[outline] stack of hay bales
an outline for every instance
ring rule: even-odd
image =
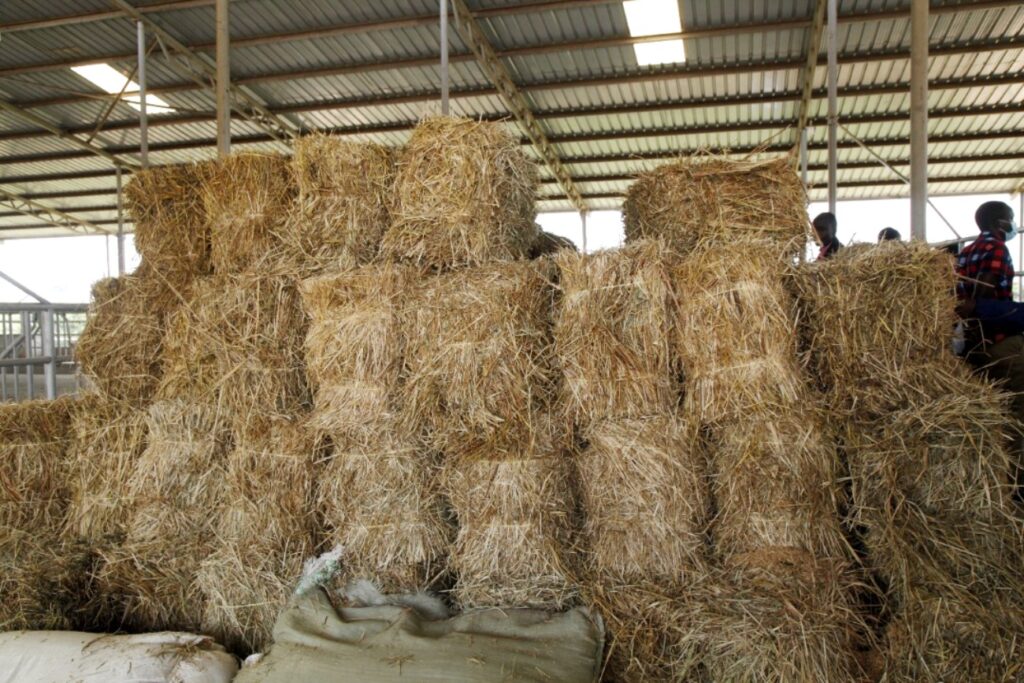
[[[574,510],[566,434],[554,412],[555,380],[550,348],[553,290],[549,263],[524,261],[537,234],[534,223],[537,171],[502,125],[438,117],[420,123],[398,162],[394,221],[382,244],[383,255],[437,270],[424,284],[408,320],[406,413],[411,426],[422,434],[424,452],[436,451],[442,458],[441,480],[460,528],[448,564],[454,576],[453,600],[463,608],[488,606],[560,609],[574,602],[577,594],[572,548]]]
[[[719,157],[680,159],[640,175],[630,188],[622,207],[627,242],[650,238],[667,240],[685,251],[707,241],[722,242],[734,239],[759,239],[771,242],[776,253],[794,256],[803,250],[808,230],[805,207],[806,199],[805,191],[788,158],[778,157],[762,161],[736,161]]]
[[[150,405],[147,418],[148,444],[132,470],[124,489],[132,505],[126,521],[124,542],[104,551],[104,562],[98,577],[102,592],[121,610],[120,620],[127,628],[150,630],[196,630],[200,629],[204,606],[203,597],[195,584],[200,562],[215,549],[217,520],[223,499],[228,429],[223,419],[207,406],[179,400],[159,400]]]
[[[240,648],[263,641],[274,605],[280,604],[280,583],[292,579],[294,549],[303,554],[311,545],[307,528],[305,539],[296,529],[294,511],[269,502],[253,518],[247,491],[240,492],[236,460],[252,464],[269,481],[280,452],[312,464],[315,453],[298,445],[288,422],[301,419],[309,404],[301,348],[305,325],[296,284],[282,268],[281,228],[293,193],[289,166],[284,158],[239,154],[206,169],[201,189],[204,213],[210,227],[209,258],[214,274],[195,273],[186,302],[170,318],[161,352],[163,375],[148,414],[148,443],[126,486],[132,503],[124,543],[106,553],[100,585],[122,603],[123,621],[136,628],[208,628]],[[291,529],[297,536],[286,543],[278,537],[248,538],[245,531],[272,523]],[[238,599],[240,584],[275,602],[261,612]],[[263,551],[259,563],[253,561],[251,551]]]
[[[302,419],[282,420],[256,419],[249,423],[236,438],[233,448],[226,456],[226,477],[223,508],[215,527],[215,549],[202,562],[196,581],[198,589],[205,599],[202,629],[237,651],[260,651],[269,645],[272,627],[279,612],[283,608],[306,559],[313,555],[315,523],[312,504],[313,467],[319,448]]]
[[[423,430],[428,447],[443,455],[443,484],[460,525],[450,564],[455,576],[454,599],[463,608],[488,606],[560,609],[573,603],[577,594],[573,553],[574,509],[567,431],[553,410],[557,387],[551,347],[551,317],[554,292],[549,261],[500,262],[470,267],[435,276],[426,283],[409,318],[409,346],[408,415]]]
[[[317,508],[324,521],[327,544],[346,547],[346,580],[370,579],[386,592],[408,592],[430,588],[442,572],[449,534],[436,479],[436,464],[430,454],[421,454],[414,431],[406,424],[401,386],[406,347],[404,319],[409,293],[422,278],[416,268],[383,262],[360,267],[352,266],[306,281],[303,286],[304,303],[311,322],[306,340],[306,356],[314,392],[313,427],[331,440],[332,450],[319,478]]]
[[[811,359],[821,375],[827,402],[844,418],[842,433],[853,482],[852,518],[861,529],[869,563],[888,586],[887,602],[894,617],[886,630],[886,674],[895,680],[1008,680],[1021,661],[1020,633],[1024,630],[1024,555],[1022,515],[1010,500],[1011,477],[1007,433],[1014,423],[1003,398],[951,354],[948,341],[953,329],[955,276],[949,256],[919,244],[886,244],[809,267],[796,279],[806,314]]]
[[[286,229],[289,236],[284,245],[289,260],[310,275],[323,271],[341,258],[349,258],[358,263],[368,263],[377,255],[382,237],[390,222],[390,206],[393,200],[394,151],[382,145],[350,142],[336,137],[314,134],[296,140],[292,166],[298,192]]]
[[[839,520],[838,459],[797,361],[796,326],[791,301],[784,286],[787,261],[802,247],[806,228],[803,189],[785,158],[762,163],[712,159],[676,162],[641,176],[630,190],[624,207],[628,241],[656,236],[669,241],[684,254],[671,272],[676,298],[673,350],[685,376],[684,414],[700,431],[707,453],[715,515],[710,530],[714,574],[694,590],[703,597],[693,603],[703,636],[705,666],[714,680],[854,680],[856,669],[852,635],[859,630],[846,571],[851,556]]]
[[[555,349],[564,377],[564,399],[569,423],[574,424],[584,447],[577,457],[587,557],[587,592],[604,613],[611,633],[609,673],[615,681],[666,680],[674,674],[685,680],[695,663],[688,635],[693,625],[687,617],[689,586],[704,575],[704,535],[709,509],[703,459],[694,427],[678,411],[678,377],[671,353],[672,308],[671,269],[673,258],[660,240],[630,244],[620,250],[583,256],[563,250],[556,258],[563,298],[555,322]]]
[[[142,404],[152,399],[161,375],[160,351],[167,320],[189,295],[194,280],[210,272],[210,241],[209,224],[200,204],[202,183],[209,174],[210,166],[200,163],[138,171],[125,188],[126,203],[135,225],[137,247],[144,262],[133,274],[99,281],[93,288],[90,318],[76,349],[76,356],[83,370],[100,392],[112,398]]]
[[[701,604],[706,647],[705,663],[714,680],[855,680],[856,665],[851,637],[859,630],[845,571],[851,558],[839,520],[838,457],[797,363],[796,327],[783,282],[784,257],[763,240],[703,245],[679,264],[676,281],[680,288],[677,348],[687,379],[686,412],[705,429],[716,513],[710,532],[717,571]]]
[[[69,628],[73,606],[69,601],[76,596],[61,576],[62,564],[58,541],[67,502],[66,455],[71,429],[71,401],[64,398],[55,401],[30,401],[0,407],[0,630]]]
[[[102,280],[94,286],[91,315],[75,351],[81,365],[97,389],[75,405],[67,468],[69,503],[61,535],[64,562],[78,566],[81,572],[99,571],[97,561],[114,551],[125,535],[132,506],[129,482],[146,445],[147,411],[163,376],[163,345],[168,323],[192,291],[195,281],[211,271],[209,226],[201,202],[200,185],[210,172],[209,164],[188,164],[180,166],[156,168],[137,172],[126,187],[127,206],[136,226],[136,243],[144,261],[134,273],[115,279]],[[119,627],[123,605],[100,583],[90,583],[82,598],[80,628]]]

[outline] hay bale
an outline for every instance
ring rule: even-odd
[[[124,188],[126,207],[134,222],[135,245],[145,262],[170,283],[186,285],[195,277],[207,275],[211,272],[210,253],[210,229],[205,210],[201,188],[212,169],[212,163],[187,163],[178,165],[158,167],[136,171]]]
[[[396,200],[392,224],[385,234],[381,247],[382,256],[391,260],[410,261],[419,265],[440,269],[477,265],[493,261],[521,259],[525,257],[535,237],[535,199],[538,175],[533,163],[524,154],[518,140],[508,133],[504,124],[481,122],[458,118],[436,117],[426,119],[418,125],[399,157],[395,185]]]
[[[496,451],[520,452],[535,439],[536,422],[548,411],[556,392],[554,363],[551,354],[551,317],[553,294],[549,269],[544,262],[521,262],[486,265],[445,274],[427,281],[408,316],[407,378],[405,416],[414,426],[427,428],[432,445],[446,454],[484,444]]]
[[[393,429],[368,438],[335,440],[333,451],[321,471],[317,489],[317,508],[325,526],[326,546],[342,545],[346,550],[343,575],[345,580],[370,579],[385,593],[414,592],[434,587],[444,570],[452,533],[438,483],[436,459],[418,452],[414,436]]]
[[[1002,398],[962,367],[959,379],[949,373],[944,362],[922,365],[900,376],[909,390],[931,385],[932,398],[920,396],[882,418],[852,424],[845,438],[853,490],[852,518],[862,527],[872,566],[886,579],[898,601],[915,587],[925,586],[943,598],[967,602],[988,601],[995,596],[1011,594],[1024,603],[1024,545],[1024,521],[1011,499],[1011,470]]]
[[[125,542],[104,552],[105,563],[98,577],[100,590],[121,603],[123,621],[133,628],[149,630],[196,630],[200,628],[205,601],[195,582],[201,563],[216,547],[217,514],[223,501],[225,486],[225,460],[229,433],[220,416],[207,407],[180,401],[157,401],[150,406],[147,422],[149,435],[147,447],[137,462],[127,486],[127,494],[135,503],[128,517]]]
[[[30,401],[0,406],[0,630],[69,628],[71,607],[65,600],[68,596],[60,590],[64,584],[57,539],[67,502],[66,453],[70,436],[70,417],[73,401],[62,398],[55,401]]]
[[[653,681],[703,681],[703,645],[692,599],[696,593],[695,587],[705,579],[692,573],[684,582],[652,582],[637,578],[628,583],[596,583],[588,587],[588,601],[598,607],[605,623],[608,636],[602,680],[618,683],[649,683]]]
[[[545,420],[536,442],[517,457],[494,453],[486,446],[466,451],[443,462],[442,483],[458,521],[459,530],[451,555],[451,568],[457,579],[452,596],[463,609],[478,607],[531,607],[558,611],[572,605],[578,598],[578,559],[574,550],[577,527],[572,461],[564,438],[550,420]]]
[[[80,596],[79,591],[85,588],[87,573],[65,562],[62,547],[54,531],[37,531],[29,533],[18,530],[4,529],[0,541],[0,631],[29,630],[68,630],[76,625],[73,619]]]
[[[283,247],[289,258],[305,272],[321,271],[342,256],[359,263],[367,263],[376,256],[384,233],[390,223],[390,209],[394,196],[395,152],[388,147],[371,143],[356,143],[328,135],[312,134],[295,141],[295,153],[291,161],[298,192],[296,201],[283,234]]]
[[[157,395],[163,399],[186,399],[217,406],[237,424],[244,425],[251,419],[289,416],[302,410],[309,402],[301,345],[306,325],[297,288],[291,278],[251,272],[217,276],[197,282],[194,294],[183,309],[169,324],[163,356],[165,374]]]
[[[774,547],[789,547],[799,549],[819,558],[851,559],[852,552],[845,538],[838,513],[842,499],[839,456],[834,444],[824,436],[821,422],[813,411],[805,411],[805,415],[736,421],[709,448],[716,513],[712,528],[713,545],[719,557],[726,558]]]
[[[695,426],[673,416],[657,416],[644,419],[610,420],[597,423],[586,434],[588,444],[578,457],[578,464],[590,573],[613,582],[627,583],[641,578],[673,586],[686,578],[690,569],[699,566],[704,556],[710,503],[704,454],[700,447]]]
[[[133,505],[127,496],[127,483],[146,444],[146,411],[135,405],[110,399],[100,394],[84,396],[76,405],[72,415],[73,438],[69,445],[67,466],[69,499],[62,534],[68,540],[81,539],[90,544],[103,545],[123,535],[126,517]]]
[[[31,532],[59,529],[63,516],[67,498],[67,480],[65,474],[65,459],[70,437],[72,399],[62,398],[54,401],[39,400],[0,405],[0,528]]]
[[[816,373],[844,409],[849,410],[858,399],[869,394],[886,395],[899,390],[899,383],[887,381],[893,377],[893,370],[909,364],[951,357],[950,340],[955,321],[955,273],[951,257],[918,242],[904,243],[888,242],[868,249],[841,251],[835,259],[803,266],[793,280],[806,323],[805,335]]]
[[[679,384],[672,357],[670,337],[673,324],[672,291],[669,266],[673,262],[662,243],[651,241],[589,255],[563,250],[555,258],[559,270],[562,295],[555,322],[555,352],[564,377],[564,396],[570,418],[583,428],[606,418],[637,418],[671,412],[678,402]]]
[[[93,286],[89,320],[76,346],[75,355],[83,371],[103,393],[113,398],[128,401],[146,401],[154,394],[161,375],[160,351],[164,333],[166,317],[181,304],[178,295],[162,282],[145,263],[134,274],[100,280]]]
[[[685,407],[689,414],[712,426],[725,426],[755,413],[765,415],[786,415],[807,401],[805,382],[797,362],[796,323],[792,301],[784,285],[786,265],[765,239],[737,240],[727,244],[705,245],[688,254],[673,270],[673,280],[679,292],[672,342],[686,377]]]
[[[795,548],[767,548],[754,552],[736,556],[716,571],[712,578],[699,586],[703,593],[694,617],[703,633],[704,660],[711,681],[863,681],[855,652],[856,639],[866,631],[844,587],[849,583],[843,577],[842,567]]]
[[[266,154],[247,153],[232,155],[219,162],[211,169],[202,186],[203,201],[210,225],[211,235],[211,260],[215,274],[237,273],[250,268],[274,269],[281,257],[280,235],[295,193],[294,182],[288,160],[284,157]]]
[[[1019,605],[1011,605],[998,599],[982,604],[956,602],[923,592],[911,597],[901,615],[887,626],[883,650],[886,680],[983,681],[1017,681],[1023,672],[1024,644],[1020,636],[1024,629],[1024,614]]]
[[[405,356],[405,332],[403,314],[411,291],[421,276],[417,270],[404,265],[378,264],[348,268],[305,281],[301,286],[303,304],[310,321],[305,343],[305,357],[308,377],[314,391],[313,427],[328,434],[359,434],[376,433],[397,419],[401,398],[399,386]]]
[[[803,249],[808,232],[805,190],[789,158],[782,157],[760,161],[736,161],[720,157],[696,156],[678,160],[641,174],[631,186],[622,206],[627,242],[653,238],[664,240],[685,251],[703,242],[723,244],[735,238],[757,238],[767,240],[774,254],[794,255]]]
[[[847,445],[852,455],[851,466],[858,472],[854,483],[869,484],[866,489],[858,489],[860,499],[866,503],[870,494],[888,489],[930,512],[955,511],[978,515],[981,520],[992,513],[1009,509],[1012,492],[1011,459],[1008,452],[1013,425],[1007,421],[1007,397],[988,383],[972,374],[966,364],[939,361],[901,368],[892,379],[904,389],[885,398],[892,408],[879,413],[876,419],[860,421],[849,429]]]
[[[205,600],[202,629],[233,649],[243,652],[263,651],[270,643],[272,627],[301,573],[304,560],[313,554],[313,465],[320,449],[303,420],[287,422],[256,423],[239,435],[227,458],[224,504],[216,529],[217,548],[201,563],[196,582]]]

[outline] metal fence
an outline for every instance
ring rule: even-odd
[[[79,379],[73,356],[74,350],[87,319],[87,307],[83,304],[19,303],[15,304],[0,304],[0,401],[16,401],[37,398],[55,398],[58,394],[77,387]]]

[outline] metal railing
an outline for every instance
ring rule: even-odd
[[[44,397],[53,400],[58,394],[58,376],[74,376],[77,387],[77,373],[74,361],[74,349],[87,319],[87,306],[83,304],[24,303],[0,304],[0,401],[25,400]]]

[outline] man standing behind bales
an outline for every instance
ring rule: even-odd
[[[813,219],[812,224],[821,244],[821,248],[817,260],[820,261],[827,260],[836,254],[843,247],[836,236],[837,222],[835,215],[828,212],[820,214]]]
[[[1005,390],[1012,393],[1012,408],[1016,419],[1024,419],[1024,338],[1009,312],[1017,307],[1012,304],[1012,286],[1014,271],[1010,252],[1005,243],[1018,233],[1013,210],[1005,202],[991,201],[982,204],[976,211],[975,219],[980,231],[978,238],[959,253],[955,267],[960,280],[958,284],[959,314],[967,320],[965,334],[965,359],[993,379],[1003,380]],[[1021,456],[1024,440],[1017,437],[1014,452],[1017,459],[1018,496],[1024,483],[1024,460]]]

